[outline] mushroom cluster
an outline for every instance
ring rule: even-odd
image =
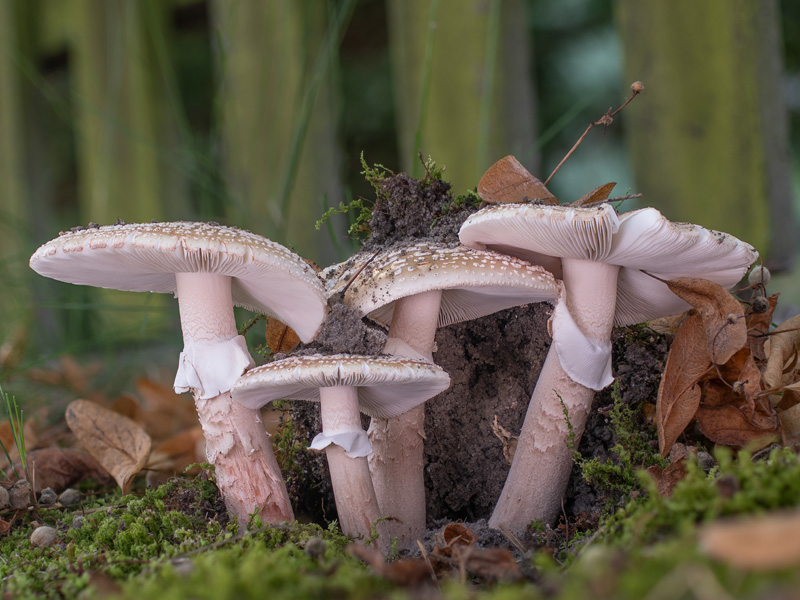
[[[419,239],[419,233],[434,227],[404,216],[415,227],[413,236],[382,239],[349,260],[318,273],[306,261],[283,246],[252,233],[212,223],[122,224],[73,230],[39,247],[29,265],[42,275],[70,283],[123,290],[173,293],[178,299],[184,347],[178,358],[175,391],[192,393],[206,441],[206,451],[228,509],[244,527],[254,511],[269,523],[292,520],[295,514],[258,410],[277,398],[320,402],[322,429],[309,446],[326,454],[342,532],[365,539],[378,535],[377,546],[386,554],[395,540],[399,549],[410,549],[424,536],[426,524],[424,473],[424,403],[450,386],[449,374],[433,363],[437,328],[537,302],[554,304],[549,326],[552,342],[529,405],[506,483],[489,524],[520,535],[533,519],[554,520],[571,469],[570,430],[580,439],[595,393],[612,383],[610,335],[614,326],[636,323],[685,310],[686,306],[661,280],[688,275],[705,278],[730,288],[759,256],[752,247],[728,235],[693,225],[672,223],[653,208],[619,214],[608,202],[588,207],[522,202],[491,206],[472,213],[448,239]],[[234,305],[272,316],[291,327],[306,345],[298,352],[257,367],[233,318]],[[383,329],[366,332],[371,350],[318,341],[331,333],[328,324],[347,315],[361,327],[368,320]],[[371,417],[368,433],[362,427],[360,412]],[[403,175],[400,188],[410,190],[414,181]]]

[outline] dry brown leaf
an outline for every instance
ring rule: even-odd
[[[698,382],[713,364],[707,354],[703,325],[700,316],[692,315],[683,322],[670,349],[657,397],[655,418],[661,455],[666,456],[674,443],[695,415],[700,404],[701,390]]]
[[[499,424],[497,415],[495,415],[491,425],[491,429],[493,433],[501,442],[503,446],[503,455],[508,465],[511,465],[515,454],[518,442],[518,436],[516,436]]]
[[[404,587],[414,588],[424,584],[432,583],[431,567],[423,560],[415,558],[397,560],[391,563],[386,563],[380,553],[373,548],[357,544],[349,544],[347,548],[348,553],[368,564],[377,574],[394,583]]]
[[[67,424],[87,451],[111,474],[125,494],[133,478],[143,467],[147,460],[151,446],[151,439],[142,428],[130,419],[94,403],[84,400],[76,400],[68,405],[66,412]]]
[[[195,463],[201,462],[205,459],[202,453],[203,432],[202,427],[198,426],[189,430],[177,434],[155,446],[152,450],[146,468],[149,469],[146,477],[148,486],[155,487],[165,482],[171,477],[177,474],[182,474],[186,468]]]
[[[783,569],[800,565],[800,513],[794,511],[786,513],[775,513],[759,516],[717,521],[703,527],[700,534],[700,544],[703,550],[714,559],[740,569],[759,571],[765,571]]]
[[[35,480],[35,491],[39,492],[48,486],[58,493],[69,487],[87,479],[93,479],[102,484],[108,483],[111,479],[109,473],[91,456],[85,452],[77,449],[52,447],[36,450],[27,454],[27,464]],[[15,465],[17,472],[21,473],[22,465],[18,461]]]
[[[666,282],[670,290],[697,310],[703,321],[709,355],[716,364],[724,364],[739,350],[747,344],[747,327],[745,322],[743,305],[722,286],[711,281],[695,278],[684,277],[672,279]]]
[[[647,323],[648,327],[657,333],[667,335],[676,335],[682,323],[689,315],[689,310],[681,313],[652,320]]]
[[[515,581],[521,579],[522,575],[518,565],[510,551],[504,548],[494,548],[484,549],[473,546],[462,546],[454,548],[454,556],[463,563],[467,570],[481,578],[492,581],[502,580],[507,581]]]
[[[457,546],[468,546],[476,543],[477,539],[471,530],[461,523],[448,523],[438,535],[439,545],[433,549],[433,554],[439,556],[449,557],[453,556],[453,549]]]
[[[777,305],[778,293],[768,297],[768,309],[762,313],[748,312],[746,318],[748,334],[748,340],[747,344],[754,358],[758,361],[765,361],[767,357],[764,347],[767,339],[766,333],[768,333],[774,311]]]
[[[573,206],[580,207],[582,206],[607,200],[611,192],[615,186],[617,182],[610,182],[597,187],[581,197],[570,205]]]
[[[137,423],[142,424],[143,422],[143,410],[138,400],[130,394],[123,394],[115,399],[110,406],[111,410],[129,418]]]
[[[546,204],[558,204],[557,200],[541,181],[524,168],[515,157],[508,155],[495,163],[488,169],[479,181],[477,191],[482,200],[488,203],[508,203],[537,201]]]
[[[0,535],[2,535],[8,532],[11,528],[11,522],[0,519]]]
[[[783,374],[785,365],[796,359],[800,345],[800,315],[796,315],[783,323],[769,335],[769,353],[766,365],[761,376],[769,388],[778,388],[784,383]]]
[[[266,342],[273,354],[290,352],[301,342],[295,331],[277,319],[273,318],[268,318],[266,328]]]
[[[659,494],[664,497],[670,497],[675,487],[685,476],[687,472],[686,467],[686,462],[691,454],[684,444],[675,443],[670,450],[670,465],[665,469],[655,465],[648,467],[645,471],[655,480]]]
[[[0,440],[8,453],[12,461],[16,462],[19,456],[18,450],[14,441],[11,423],[7,420],[0,422]],[[26,452],[36,449],[39,444],[39,438],[36,425],[34,419],[26,419],[23,424],[22,435]],[[0,451],[0,469],[4,469],[10,465],[4,452]]]
[[[795,405],[779,413],[778,416],[784,432],[785,442],[786,446],[795,446],[800,445],[800,403]]]
[[[698,409],[695,416],[700,430],[709,440],[716,443],[737,448],[748,446],[754,451],[769,445],[780,433],[779,421],[767,397],[757,398],[751,407],[747,400],[740,399],[740,406],[731,401],[736,395],[719,380],[704,383],[704,401]]]
[[[152,438],[158,440],[163,440],[177,433],[198,425],[198,417],[191,397],[185,394],[176,394],[172,386],[143,377],[136,380],[137,391],[143,402],[143,411],[142,415],[144,428]]]

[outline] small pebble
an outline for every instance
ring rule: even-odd
[[[183,557],[172,559],[172,563],[175,574],[176,574],[182,577],[188,577],[194,570],[194,564],[189,558]]]
[[[9,491],[5,488],[0,486],[0,509],[3,509],[9,506]]]
[[[32,545],[36,547],[48,547],[54,545],[57,534],[56,529],[48,526],[43,526],[34,530],[30,539]]]
[[[12,508],[18,510],[24,509],[28,507],[30,502],[30,485],[27,480],[22,479],[13,484],[9,491],[9,503]]]
[[[85,524],[86,520],[84,516],[80,515],[76,515],[73,519],[72,524],[72,528],[75,529],[80,529]]]
[[[305,553],[309,556],[318,560],[324,557],[326,549],[326,545],[325,541],[318,537],[313,537],[306,542],[305,549]]]
[[[53,489],[49,487],[42,490],[40,494],[38,502],[42,505],[48,506],[55,503],[57,499],[57,495]]]
[[[77,504],[81,501],[82,497],[80,492],[72,488],[66,488],[58,497],[58,501],[64,506],[68,506]]]
[[[716,463],[712,455],[707,452],[700,450],[697,454],[697,459],[698,465],[704,472],[708,472]]]

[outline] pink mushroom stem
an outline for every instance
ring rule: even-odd
[[[489,523],[492,528],[505,528],[520,536],[534,519],[553,523],[561,511],[561,499],[566,489],[572,464],[573,449],[568,446],[570,425],[575,436],[575,450],[583,432],[594,396],[595,391],[574,381],[564,370],[556,348],[558,331],[554,331],[554,338],[532,396],[507,479]],[[618,266],[594,261],[564,258],[562,262],[565,293],[563,299],[574,322],[589,340],[595,340],[601,344],[609,341],[613,327],[616,304]],[[564,413],[565,407],[568,413],[569,426]]]
[[[380,511],[389,518],[386,523],[389,537],[398,539],[398,547],[402,549],[412,547],[416,540],[423,538],[426,527],[426,510],[424,476],[424,403],[394,418],[373,418],[368,431],[373,450],[369,458],[370,469]],[[413,358],[421,358],[433,362],[432,353],[439,316],[442,291],[434,290],[403,298],[396,302],[384,354],[414,354]]]
[[[377,522],[382,517],[370,475],[368,462],[366,456],[360,457],[348,456],[343,448],[335,443],[330,443],[325,448],[337,510],[342,530],[348,536],[371,539],[374,526],[378,534],[378,544],[384,554],[388,551],[391,541],[385,530],[384,521]],[[323,434],[329,438],[338,434],[363,432],[360,418],[357,388],[349,386],[320,387],[320,405]]]
[[[241,372],[234,376],[222,372],[211,376],[220,379],[220,393],[213,395],[192,387],[197,413],[205,436],[207,460],[215,467],[216,481],[228,509],[238,520],[241,528],[247,527],[251,514],[256,513],[266,522],[273,523],[295,520],[283,478],[258,410],[249,409],[232,401],[230,389],[246,367],[239,367]],[[208,273],[177,273],[176,278],[180,314],[185,350],[201,344],[209,345],[235,342],[233,347],[246,354],[243,340],[237,340],[238,334],[233,314],[230,277]],[[248,355],[238,357],[222,356],[209,360],[212,364],[217,360],[222,364],[239,360],[241,365],[252,361]]]

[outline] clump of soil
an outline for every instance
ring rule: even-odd
[[[370,356],[379,355],[386,341],[386,334],[381,328],[362,318],[357,311],[339,302],[333,302],[330,307],[330,311],[322,325],[318,334],[313,341],[307,344],[301,344],[291,355],[327,354],[353,354]]]
[[[492,430],[495,417],[499,425],[515,435],[520,431],[531,395],[549,347],[549,339],[545,332],[551,306],[541,303],[506,310],[478,319],[440,329],[436,337],[437,348],[433,359],[450,374],[452,384],[450,388],[427,403],[425,428],[426,436],[425,451],[427,466],[425,473],[428,519],[450,518],[471,521],[489,517],[503,487],[510,465],[504,457],[504,443]]]

